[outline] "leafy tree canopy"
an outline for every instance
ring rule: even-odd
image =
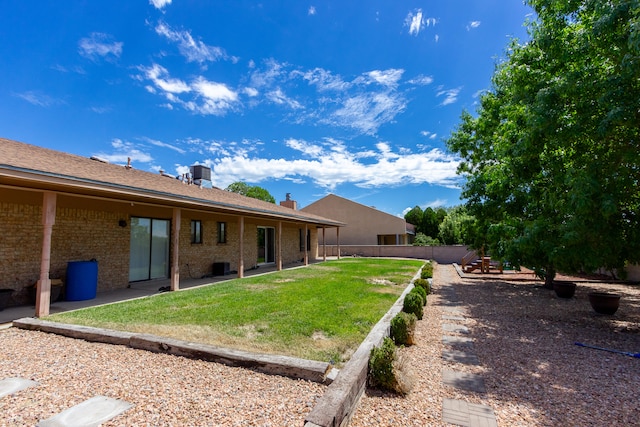
[[[261,187],[257,186],[251,186],[243,182],[239,181],[231,184],[225,190],[253,198],[265,201],[276,204],[275,198],[265,189]]]
[[[447,142],[449,149],[462,157],[459,172],[468,177],[463,192],[469,213],[474,216],[473,243],[477,249],[483,246],[514,264],[532,267],[551,284],[556,269],[567,271],[592,271],[600,267],[615,269],[623,268],[626,262],[640,262],[640,224],[638,214],[640,206],[640,108],[640,0],[528,0],[538,15],[529,25],[530,41],[524,44],[511,42],[506,60],[496,68],[490,91],[482,95],[476,117],[464,112],[459,126]]]

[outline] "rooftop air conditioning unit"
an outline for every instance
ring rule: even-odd
[[[211,181],[211,170],[209,167],[202,165],[195,165],[190,167],[190,170],[194,180],[202,180]]]

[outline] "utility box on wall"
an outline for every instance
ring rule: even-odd
[[[212,272],[213,276],[221,276],[228,275],[230,271],[230,266],[229,262],[214,262],[213,265]]]

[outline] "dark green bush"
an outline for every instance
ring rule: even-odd
[[[426,279],[421,279],[416,279],[414,282],[414,286],[416,287],[420,287],[424,289],[426,293],[426,295],[429,295],[431,293],[430,290],[430,284],[428,280]]]
[[[412,375],[403,357],[398,358],[396,352],[396,346],[391,338],[385,337],[382,345],[371,350],[369,361],[369,373],[368,378],[370,386],[396,392],[402,394],[406,394],[413,388],[414,380]]]
[[[374,347],[371,351],[369,361],[369,382],[371,386],[390,390],[394,390],[396,386],[396,381],[393,370],[393,363],[396,357],[396,347],[392,339],[386,337],[380,347]]]
[[[410,292],[405,296],[403,304],[403,311],[407,313],[412,313],[420,320],[423,316],[423,308],[422,299],[420,295]]]
[[[390,334],[396,345],[412,345],[415,343],[414,338],[415,327],[417,318],[414,314],[410,313],[400,312],[390,321]]]
[[[422,302],[423,306],[426,305],[427,301],[427,294],[425,288],[424,288],[420,286],[414,286],[414,288],[412,288],[410,292],[413,293],[420,295],[422,299]]]
[[[433,265],[431,262],[427,262],[422,268],[421,273],[421,278],[425,279],[432,278],[433,276]]]

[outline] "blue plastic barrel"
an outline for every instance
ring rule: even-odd
[[[68,301],[79,301],[92,299],[96,297],[97,290],[98,268],[98,262],[94,260],[90,261],[78,261],[69,262],[67,263],[65,299]]]

